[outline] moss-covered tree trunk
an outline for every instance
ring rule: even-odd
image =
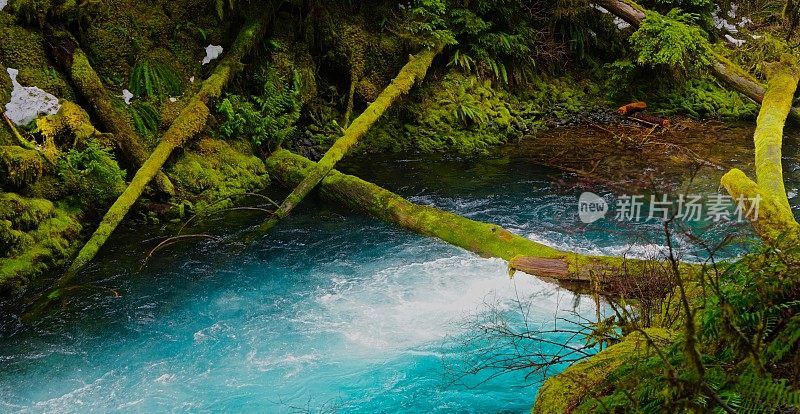
[[[199,91],[177,117],[150,156],[136,173],[133,179],[121,196],[113,204],[90,239],[81,250],[66,273],[54,284],[51,293],[38,302],[30,315],[35,315],[52,300],[60,296],[60,290],[70,285],[80,270],[91,261],[137,200],[148,184],[156,175],[174,150],[201,131],[205,127],[210,111],[207,105],[210,100],[220,96],[224,88],[231,79],[242,67],[241,60],[255,45],[263,32],[264,26],[262,20],[252,20],[243,27],[230,49],[226,57],[221,60],[212,73],[204,82]]]
[[[323,199],[337,203],[423,235],[435,237],[485,257],[497,257],[509,262],[510,269],[569,283],[578,283],[588,287],[588,282],[599,281],[624,274],[635,276],[659,271],[660,262],[643,260],[628,260],[616,257],[590,256],[561,251],[517,235],[495,224],[479,222],[428,206],[413,203],[383,188],[355,177],[331,170],[321,182],[319,188]],[[318,169],[318,165],[307,159],[284,150],[278,150],[267,159],[268,171],[273,178],[285,186],[290,188],[305,180],[309,175]]]
[[[741,170],[733,169],[722,177],[721,182],[735,200],[742,199],[749,210],[755,207],[759,215],[750,217],[755,229],[767,242],[775,243],[782,239],[796,240],[800,234],[800,228],[792,212],[784,185],[782,162],[782,143],[784,124],[790,110],[800,77],[800,68],[795,57],[786,56],[781,62],[768,66],[769,81],[758,118],[754,136],[756,176],[755,182],[748,178]]]
[[[761,104],[764,98],[765,92],[764,86],[748,72],[718,53],[711,51],[712,60],[711,73],[718,79],[733,89],[753,100],[757,103]],[[646,17],[645,9],[631,0],[597,0],[596,3],[637,29]],[[800,121],[800,108],[791,108],[790,113],[795,120]]]
[[[313,189],[334,167],[337,162],[367,133],[370,128],[400,96],[407,93],[416,82],[424,78],[435,57],[442,51],[443,45],[425,50],[411,57],[408,63],[403,67],[399,73],[381,93],[373,103],[368,106],[362,114],[353,121],[343,134],[326,153],[323,157],[286,198],[271,218],[262,224],[250,238],[256,237],[267,232],[281,219],[286,217]]]
[[[92,111],[109,133],[113,134],[115,142],[123,154],[128,164],[136,168],[142,167],[150,155],[150,151],[141,138],[133,129],[130,117],[121,110],[115,107],[100,78],[91,65],[87,57],[83,51],[76,49],[73,55],[72,63],[69,69],[69,74],[73,84],[90,105]],[[156,178],[157,183],[160,189],[169,194],[174,193],[174,188],[167,176],[162,172],[158,170]]]

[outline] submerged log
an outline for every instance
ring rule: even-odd
[[[315,166],[284,200],[272,217],[261,225],[250,238],[254,238],[269,231],[280,220],[286,217],[317,185],[334,167],[337,162],[367,133],[370,128],[397,99],[408,92],[414,84],[424,78],[435,57],[442,51],[444,45],[440,44],[433,48],[428,49],[410,57],[409,61],[392,81],[381,93],[374,102],[369,105],[362,114],[358,116]]]
[[[585,287],[594,281],[603,281],[616,277],[636,277],[658,271],[657,261],[627,259],[620,257],[592,256],[561,251],[515,234],[495,224],[480,222],[432,207],[413,203],[383,188],[355,177],[333,170],[321,181],[319,188],[322,198],[370,215],[423,235],[435,237],[484,257],[496,257],[508,261],[510,272],[518,270],[530,274],[569,283],[576,282]],[[270,175],[284,186],[291,188],[304,180],[317,166],[314,162],[285,150],[279,150],[268,157],[267,164]]]
[[[37,314],[53,300],[58,298],[62,289],[70,285],[80,270],[91,261],[137,200],[148,184],[156,175],[173,151],[199,132],[205,127],[210,111],[207,105],[210,100],[220,96],[224,87],[242,67],[241,60],[257,42],[265,28],[260,20],[251,20],[241,30],[226,57],[220,61],[210,76],[203,83],[199,91],[181,112],[165,134],[151,155],[135,175],[131,182],[105,215],[90,239],[81,250],[66,273],[55,283],[50,293],[37,302],[30,316]]]
[[[712,64],[711,69],[712,75],[733,89],[741,93],[760,105],[764,98],[765,88],[759,81],[748,72],[718,53],[711,51]],[[602,7],[614,15],[620,18],[635,28],[639,27],[646,16],[645,9],[631,0],[595,0],[594,3]],[[790,114],[795,120],[800,121],[800,108],[791,108]]]
[[[784,125],[790,110],[800,77],[800,68],[796,58],[786,55],[781,62],[769,66],[767,70],[769,81],[757,122],[756,130],[754,136],[756,176],[755,182],[750,179],[741,170],[733,169],[722,177],[721,182],[735,200],[743,199],[748,210],[757,208],[758,215],[749,217],[755,229],[764,240],[773,244],[788,238],[795,241],[800,235],[800,227],[794,217],[784,186],[781,149]]]

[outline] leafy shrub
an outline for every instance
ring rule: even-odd
[[[685,298],[691,303],[692,320],[697,322],[696,334],[690,338],[686,332],[676,337],[673,343],[641,358],[629,358],[609,376],[602,386],[611,393],[586,399],[574,412],[738,412],[749,413],[796,412],[800,406],[800,365],[798,361],[800,346],[800,285],[796,276],[800,260],[800,250],[795,246],[787,245],[780,248],[764,247],[734,263],[721,266],[720,270],[708,269],[700,281],[684,281],[689,292],[674,300]],[[682,324],[686,323],[684,312]]]
[[[57,174],[76,202],[90,210],[101,209],[110,203],[123,192],[126,186],[125,181],[125,172],[121,170],[110,152],[94,140],[89,140],[83,150],[72,149],[59,159],[57,166]]]
[[[665,16],[652,12],[647,12],[646,16],[639,29],[630,38],[631,45],[638,54],[638,63],[654,66],[664,65],[687,72],[694,68],[702,67],[710,65],[708,54],[710,48],[706,33],[694,24],[698,16],[693,14],[683,14],[680,9],[673,9]]]
[[[296,124],[300,114],[301,104],[299,97],[301,88],[299,76],[295,73],[290,83],[286,82],[273,70],[268,70],[263,80],[263,86],[261,95],[254,95],[247,97],[233,94],[229,94],[217,106],[217,111],[223,119],[220,129],[221,135],[226,138],[237,137],[246,137],[257,146],[264,146],[270,151],[278,148],[286,138],[296,133],[297,129]]]

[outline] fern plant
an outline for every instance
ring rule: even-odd
[[[182,94],[182,83],[180,77],[175,70],[166,64],[146,59],[143,59],[136,63],[133,69],[129,83],[129,89],[136,97],[149,97],[157,102],[161,102],[167,98],[172,96],[176,96]]]
[[[156,135],[161,120],[161,116],[158,110],[155,106],[148,102],[138,100],[133,102],[127,107],[135,128],[141,135],[149,137]]]
[[[273,70],[269,70],[263,78],[262,94],[248,97],[232,94],[227,95],[218,105],[216,109],[223,119],[220,129],[220,133],[227,138],[238,136],[248,137],[257,146],[264,146],[270,151],[277,149],[287,138],[296,133],[297,129],[296,123],[300,115],[301,103],[299,97],[301,88],[299,75],[295,72],[290,82],[285,81]]]

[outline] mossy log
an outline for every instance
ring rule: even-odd
[[[734,199],[753,200],[758,198],[757,217],[750,217],[755,229],[764,240],[770,243],[775,243],[787,237],[795,241],[800,233],[800,228],[793,214],[784,185],[782,162],[782,143],[784,124],[790,110],[800,77],[800,69],[796,58],[787,55],[780,63],[769,65],[767,71],[769,79],[768,85],[757,121],[756,130],[754,134],[756,181],[752,181],[741,170],[733,169],[722,177],[721,182]],[[752,202],[746,203],[749,210]]]
[[[77,90],[91,106],[91,110],[109,133],[113,134],[115,143],[120,149],[128,164],[136,168],[141,168],[150,155],[150,151],[142,138],[137,134],[133,128],[130,116],[114,105],[101,79],[91,65],[85,53],[81,50],[76,48],[73,55],[69,71],[72,82]],[[163,172],[157,171],[157,186],[163,191],[169,194],[174,194],[174,188],[167,176]]]
[[[754,77],[748,72],[718,53],[711,51],[712,64],[710,69],[713,76],[733,89],[746,96],[755,102],[761,104],[765,94],[765,87]],[[646,16],[646,10],[632,0],[597,0],[595,3],[626,22],[635,28],[639,27]],[[800,121],[800,108],[790,108],[790,114],[796,121]]]
[[[621,342],[611,346],[588,359],[568,367],[562,372],[546,380],[539,391],[531,414],[559,414],[570,413],[584,401],[587,397],[601,395],[609,386],[606,378],[624,364],[629,363],[633,360],[645,358],[653,351],[651,346],[667,347],[674,338],[674,334],[662,329],[650,328],[640,332],[634,332],[626,336]]]
[[[209,101],[220,96],[224,88],[234,75],[243,67],[241,60],[251,50],[263,33],[264,25],[261,20],[251,20],[242,28],[225,58],[220,61],[211,74],[203,83],[201,88],[172,124],[151,155],[137,172],[129,185],[105,215],[90,239],[80,251],[67,272],[54,284],[51,293],[38,302],[30,315],[38,314],[50,301],[58,297],[61,289],[70,285],[80,270],[91,261],[137,200],[148,184],[156,175],[174,150],[201,131],[205,127],[210,111],[208,107]]]
[[[635,276],[652,273],[659,264],[655,261],[626,259],[618,257],[591,256],[561,251],[515,234],[495,224],[479,222],[432,207],[413,203],[383,188],[355,177],[332,170],[321,182],[319,187],[322,198],[370,215],[420,234],[437,238],[485,257],[497,257],[509,262],[510,272],[518,270],[533,275],[585,286],[594,281],[602,281],[625,274]],[[285,150],[278,150],[267,159],[267,167],[271,177],[288,188],[295,187],[319,167],[314,162]]]
[[[444,45],[440,45],[423,51],[410,57],[409,61],[392,81],[381,93],[374,102],[369,105],[362,114],[358,116],[326,153],[323,157],[307,175],[286,198],[271,218],[262,224],[255,232],[254,237],[266,233],[281,219],[286,217],[313,189],[334,167],[337,162],[368,132],[370,128],[397,99],[408,92],[416,82],[424,78],[435,57],[442,51]]]

